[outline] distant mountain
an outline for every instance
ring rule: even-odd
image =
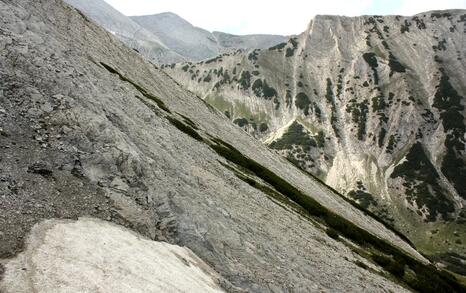
[[[198,61],[214,57],[220,54],[240,49],[248,50],[258,48],[267,48],[286,40],[286,37],[277,35],[249,35],[241,36],[218,32],[210,32],[204,29],[196,27],[177,15],[170,12],[145,16],[125,16],[103,0],[64,0],[79,10],[122,40],[130,47],[135,49],[155,63],[175,63],[185,61]]]
[[[411,17],[395,16],[367,16],[357,17],[317,16],[300,36],[268,49],[222,55],[207,62],[187,63],[165,67],[166,72],[187,88],[224,113],[235,123],[308,172],[315,175],[351,199],[373,211],[403,232],[428,254],[458,252],[466,262],[466,155],[465,146],[466,60],[466,10],[461,10],[425,12]]]
[[[204,29],[196,27],[174,13],[168,12],[159,14],[143,16],[134,16],[130,18],[150,32],[158,37],[171,49],[190,60],[200,60],[213,57],[230,50],[243,49],[267,48],[284,41],[287,37],[276,35],[249,35],[241,36],[218,32],[210,32]]]

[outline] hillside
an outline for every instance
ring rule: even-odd
[[[399,229],[427,254],[449,255],[464,267],[456,271],[466,273],[464,266],[466,259],[466,209],[465,119],[466,73],[466,10],[425,12],[411,17],[393,16],[366,16],[358,17],[316,16],[302,34],[269,49],[225,54],[203,62],[164,66],[165,71],[188,89],[222,112],[232,121],[307,172],[316,176],[340,192],[376,214]]]
[[[1,0],[0,58],[2,87],[0,93],[0,145],[2,149],[0,181],[0,291],[7,293],[29,288],[35,292],[65,292],[73,287],[85,292],[142,292],[145,285],[159,287],[162,274],[158,269],[159,260],[146,264],[148,259],[163,254],[175,278],[185,270],[198,286],[208,286],[214,291],[220,286],[228,292],[325,291],[405,292],[411,290],[427,292],[464,292],[464,288],[450,275],[432,265],[398,233],[350,203],[232,124],[224,115],[181,87],[162,71],[76,10],[59,0]],[[130,257],[136,247],[149,247]],[[101,278],[109,285],[93,284]]]

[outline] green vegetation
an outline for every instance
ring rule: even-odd
[[[369,102],[365,100],[359,103],[356,103],[355,99],[351,99],[346,107],[346,111],[352,114],[352,120],[357,126],[358,127],[357,132],[357,136],[359,140],[363,140],[365,135],[366,135],[366,126],[368,110],[368,106]]]
[[[265,123],[261,123],[259,126],[259,131],[262,132],[266,132],[268,129],[268,125]]]
[[[369,52],[371,53],[364,53],[363,56],[364,59],[371,69],[372,69],[374,78],[374,84],[378,85],[379,81],[378,70],[377,72],[378,62],[375,53]]]
[[[327,228],[326,230],[326,234],[333,239],[337,240],[339,239],[339,235],[338,231],[334,230],[336,229],[331,228]]]
[[[212,79],[209,73],[208,75],[204,77],[203,81],[206,82],[210,82]]]
[[[402,259],[398,259],[398,260],[391,258],[393,257],[388,257],[384,255],[374,254],[373,256],[372,254],[372,259],[386,270],[395,276],[399,278],[403,277],[405,273],[405,264]]]
[[[402,73],[406,72],[406,67],[399,62],[392,52],[389,52],[389,66],[391,70],[390,75],[391,76],[392,76],[394,72]]]
[[[233,123],[241,127],[243,127],[249,125],[248,119],[244,118],[238,118],[234,120]]]
[[[434,261],[441,261],[441,262],[446,264],[449,271],[459,274],[463,276],[466,276],[466,267],[464,264],[466,261],[466,257],[465,257],[453,252],[449,252],[445,253],[437,254],[432,257]]]
[[[275,89],[267,84],[266,80],[262,81],[261,79],[256,79],[258,80],[255,80],[252,86],[252,89],[254,93],[257,97],[263,97],[267,99],[272,99],[270,98],[275,97],[278,95]]]
[[[372,194],[368,193],[363,190],[353,190],[349,192],[348,192],[347,196],[353,199],[365,209],[369,208],[369,206],[378,206],[377,202],[374,198]]]
[[[447,134],[445,142],[446,153],[443,159],[441,170],[454,186],[458,193],[462,198],[466,199],[466,180],[464,180],[464,174],[466,174],[466,164],[464,156],[465,147],[464,140],[466,129],[464,122],[464,106],[461,104],[464,99],[451,84],[444,70],[442,70],[440,81],[435,94],[433,106],[440,111],[440,116],[444,129]]]
[[[368,64],[371,68],[375,68],[378,67],[378,62],[375,53],[369,52],[371,53],[365,53],[363,54],[363,58]]]
[[[433,51],[443,51],[441,50],[445,51],[446,49],[446,43],[447,43],[445,39],[442,39],[442,40],[438,42],[437,46],[433,46],[431,47],[435,50]]]
[[[179,130],[188,135],[196,140],[200,141],[204,140],[203,139],[197,132],[194,128],[180,121],[173,117],[169,116],[166,117],[169,122]]]
[[[296,107],[297,107],[302,110],[306,116],[309,115],[309,110],[310,100],[308,96],[305,93],[301,92],[296,95],[295,102]]]
[[[320,148],[323,148],[325,145],[325,136],[323,131],[321,130],[320,130],[315,138],[316,142],[317,142],[317,146]]]
[[[283,150],[287,150],[292,149],[293,145],[299,146],[305,151],[310,151],[310,149],[318,146],[315,140],[311,138],[308,132],[304,130],[304,127],[299,123],[295,121],[292,124],[282,136],[282,137],[275,141],[268,146],[273,149]]]
[[[336,137],[340,139],[340,135],[337,123],[338,122],[336,105],[335,102],[334,98],[335,98],[332,88],[333,87],[332,82],[330,78],[327,78],[327,82],[326,93],[325,97],[328,103],[330,104],[331,108],[331,117],[330,121]]]
[[[290,107],[292,103],[292,99],[291,92],[290,90],[286,90],[285,99],[286,107],[288,108]]]
[[[281,43],[272,47],[271,47],[267,50],[280,50],[284,48],[287,44],[288,43],[284,42],[282,43]]]
[[[417,16],[415,16],[411,19],[416,22],[416,26],[421,30],[426,29],[426,26],[423,20]]]
[[[387,135],[387,130],[383,127],[381,127],[378,138],[378,144],[379,148],[382,148],[384,144],[386,133]]]
[[[392,153],[394,149],[395,149],[397,144],[397,140],[395,136],[393,135],[391,135],[389,139],[389,140],[386,150],[387,153]]]
[[[113,74],[114,74],[118,75],[120,79],[131,84],[137,90],[145,97],[156,103],[158,107],[168,113],[172,113],[171,112],[165,104],[160,99],[155,96],[151,94],[145,89],[131,80],[127,78],[114,69],[110,66],[102,62],[99,63],[108,71]]]
[[[318,105],[316,105],[318,104],[314,102],[312,103],[313,107],[313,111],[318,121],[321,122],[322,120],[322,112]]]
[[[185,123],[189,125],[191,127],[197,130],[199,130],[199,129],[198,125],[194,122],[188,117],[179,113],[176,113],[183,118],[184,122]]]
[[[403,33],[411,31],[410,30],[409,28],[411,25],[410,21],[409,23],[407,19],[406,21],[405,19],[404,24],[401,24],[400,32],[403,34]]]
[[[451,16],[451,14],[446,12],[445,13],[439,12],[434,12],[432,13],[431,14],[431,18],[450,18]]]
[[[377,96],[373,98],[372,99],[372,111],[375,112],[383,111],[386,109],[387,105],[385,101],[385,100],[384,96]]]
[[[255,61],[256,61],[259,59],[257,58],[259,49],[256,49],[254,50],[250,53],[248,55],[248,60]]]
[[[287,48],[286,52],[285,57],[292,57],[297,48],[298,44],[296,40],[298,39],[296,38],[290,38],[289,41],[292,47]]]
[[[404,181],[403,185],[406,189],[406,197],[408,201],[412,203],[416,202],[417,206],[421,208],[424,206],[429,210],[428,221],[435,221],[439,215],[444,219],[448,219],[448,214],[454,211],[454,205],[446,195],[447,193],[441,186],[441,180],[435,168],[428,158],[420,142],[413,145],[406,157],[406,161],[396,167],[391,175],[391,178],[401,177]]]
[[[251,85],[251,75],[249,71],[242,71],[240,77],[239,81],[238,81],[240,85],[240,88],[244,90],[248,89]]]

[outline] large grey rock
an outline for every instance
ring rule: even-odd
[[[21,293],[101,292],[117,293],[142,292],[192,292],[205,293],[224,292],[218,285],[218,275],[189,249],[161,242],[156,242],[145,239],[126,229],[103,221],[85,218],[78,221],[57,221],[51,220],[35,225],[27,241],[26,250],[6,264],[6,274],[0,288],[1,292],[10,293]]]
[[[375,212],[404,232],[426,253],[431,254],[455,251],[466,259],[465,227],[466,175],[465,131],[466,63],[466,10],[461,10],[425,12],[412,17],[392,16],[367,16],[357,17],[317,16],[300,36],[267,50],[255,50],[244,53],[224,54],[211,62],[186,63],[164,68],[172,77],[229,117],[237,124],[308,172],[314,174],[339,191]]]

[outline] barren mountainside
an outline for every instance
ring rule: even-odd
[[[230,122],[225,115],[183,88],[163,71],[78,11],[60,0],[0,0],[0,150],[0,292],[107,292],[186,291],[190,280],[193,292],[318,292],[322,291],[339,292],[464,292],[465,288],[455,277],[419,253],[401,234],[301,170]]]
[[[463,269],[457,270],[464,274],[466,228],[465,102],[466,88],[466,11],[462,10],[425,12],[411,17],[395,16],[366,16],[358,17],[318,16],[313,19],[304,33],[269,49],[225,54],[203,62],[193,62],[164,66],[164,70],[180,83],[222,112],[232,121],[307,172],[315,175],[332,187],[397,227],[427,254],[441,254],[448,252]]]

